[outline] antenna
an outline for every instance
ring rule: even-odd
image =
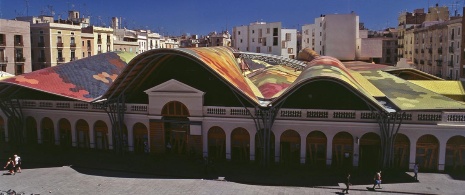
[[[25,0],[26,6],[26,16],[29,16],[28,12],[29,6],[29,0]]]

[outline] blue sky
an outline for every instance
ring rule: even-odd
[[[0,18],[11,19],[17,16],[37,16],[41,14],[49,14],[53,9],[56,20],[60,14],[65,19],[68,9],[80,11],[83,15],[91,15],[91,23],[98,25],[110,25],[110,19],[114,16],[123,18],[123,26],[132,29],[149,29],[169,35],[179,35],[184,33],[197,34],[207,34],[212,31],[231,30],[233,26],[247,25],[252,22],[258,21],[269,22],[282,22],[283,27],[301,29],[301,25],[313,23],[315,18],[323,14],[346,14],[353,11],[360,16],[360,22],[364,22],[367,29],[378,30],[388,27],[396,27],[398,14],[403,11],[412,11],[417,8],[425,8],[425,12],[428,6],[434,6],[437,2],[441,6],[447,6],[451,9],[456,7],[461,14],[464,0],[382,0],[247,0],[232,0],[228,1],[214,0],[168,0],[164,1],[154,0],[22,0],[0,0]]]

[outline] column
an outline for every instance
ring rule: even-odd
[[[226,149],[226,158],[227,160],[231,160],[231,133],[227,134],[226,133],[226,138],[225,142],[226,146],[225,145]]]
[[[250,152],[250,159],[251,161],[255,161],[255,134],[251,135],[253,134],[248,134],[252,137],[254,137],[252,138],[254,139],[250,138],[250,144],[249,148]]]
[[[275,157],[275,162],[278,163],[279,163],[280,159],[280,151],[281,153],[280,141],[279,137],[276,138],[275,136],[275,155],[274,153]]]
[[[300,151],[300,162],[301,164],[305,164],[306,158],[306,137],[302,137],[301,135]]]
[[[76,121],[72,121],[70,122],[71,124],[71,133],[72,143],[72,147],[77,147],[77,140],[76,125]]]
[[[332,164],[332,149],[333,145],[332,147],[333,136],[328,136],[327,141],[327,145],[326,149],[327,147],[326,162],[327,167],[330,167]]]
[[[445,162],[446,150],[447,140],[440,140],[439,143],[438,156],[438,170],[440,171],[444,171],[445,167]]]
[[[409,166],[409,170],[413,170],[414,164],[415,166],[416,158],[416,142],[417,138],[413,139],[410,140],[415,140],[411,142],[410,147],[410,155]]]

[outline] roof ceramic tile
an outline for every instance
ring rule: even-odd
[[[29,73],[24,74],[0,81],[0,83],[4,83],[17,85],[29,88],[78,100],[86,101],[90,101],[102,95],[109,87],[120,73],[127,65],[117,53],[107,53],[93,56],[61,65],[43,69]]]

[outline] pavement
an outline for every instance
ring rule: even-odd
[[[194,157],[184,157],[165,155],[161,156],[129,153],[125,154],[116,154],[106,151],[48,148],[40,146],[17,148],[13,149],[8,146],[2,146],[3,151],[0,155],[0,162],[6,162],[5,158],[17,152],[23,159],[23,171],[14,175],[0,175],[0,193],[9,189],[26,194],[202,194],[338,194],[342,194],[341,190],[345,188],[343,171],[330,169],[317,170],[301,165],[272,165],[266,168],[253,163],[217,162],[212,166],[208,166],[206,171],[202,160]],[[366,171],[351,170],[351,194],[465,194],[465,173],[424,173],[420,171],[418,177],[420,182],[413,181],[412,172],[388,170],[383,170],[383,181],[382,188],[372,191],[366,188],[372,186],[372,174]],[[225,181],[219,181],[217,177],[225,177]]]

